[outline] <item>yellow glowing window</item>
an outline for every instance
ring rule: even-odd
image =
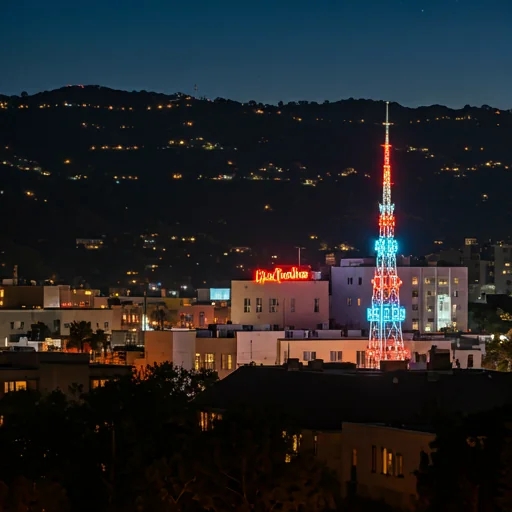
[[[4,293],[5,293],[4,289],[0,289],[0,298],[4,298]]]
[[[412,285],[418,285],[418,277],[413,277],[412,280]]]
[[[25,390],[27,389],[27,382],[25,381],[11,381],[7,382],[4,382],[4,393],[9,393],[7,392]]]

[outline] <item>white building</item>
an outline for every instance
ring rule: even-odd
[[[271,282],[260,283],[246,280],[248,281],[231,281],[231,319],[234,324],[250,325],[263,324],[269,324],[276,330],[287,328],[312,329],[329,328],[329,281],[311,280]]]
[[[495,294],[506,294],[508,295],[512,293],[512,244],[500,243],[494,246],[494,254],[495,266],[494,270],[495,282]]]
[[[398,267],[397,272],[402,281],[400,292],[400,301],[406,310],[406,318],[402,325],[404,330],[417,330],[421,332],[437,332],[445,328],[453,328],[466,332],[468,324],[468,290],[467,267],[435,267]],[[331,302],[331,317],[336,324],[351,329],[367,329],[369,324],[366,315],[366,310],[371,304],[374,266],[361,266],[361,260],[342,260],[340,267],[331,268],[332,295]]]

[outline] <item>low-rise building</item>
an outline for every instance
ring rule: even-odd
[[[90,364],[89,354],[75,354],[58,352],[12,351],[0,351],[0,397],[7,392],[25,389],[33,389],[44,393],[59,390],[66,394],[72,394],[74,389],[80,392],[87,392],[91,389],[104,385],[105,381],[123,376],[129,376],[132,372],[132,367],[127,365]]]
[[[329,282],[321,280],[314,279],[315,275],[309,270],[302,270],[297,267],[277,268],[270,270],[257,270],[255,280],[231,281],[231,318],[233,323],[246,325],[269,324],[276,330],[288,328],[321,329],[329,327]]]
[[[206,418],[248,405],[262,411],[281,411],[293,427],[301,429],[289,458],[299,451],[307,451],[337,473],[341,495],[346,497],[350,493],[383,501],[390,506],[406,509],[416,509],[418,499],[414,471],[418,469],[422,455],[430,453],[430,444],[435,438],[434,423],[437,415],[441,413],[456,417],[488,411],[512,404],[509,388],[512,383],[512,374],[501,372],[473,371],[409,371],[383,372],[329,369],[327,365],[300,366],[291,361],[288,366],[275,367],[261,366],[244,366],[197,397],[196,404],[201,410],[202,427],[209,428]]]
[[[236,338],[196,337],[196,331],[192,329],[173,329],[160,331],[149,331],[145,333],[145,352],[144,357],[135,361],[136,370],[143,370],[146,366],[168,362],[189,370],[211,369],[216,371],[221,379],[225,377],[235,370],[237,366]]]

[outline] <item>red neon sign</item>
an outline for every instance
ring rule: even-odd
[[[255,282],[261,284],[268,282],[282,283],[284,281],[302,281],[311,280],[311,275],[310,270],[294,266],[285,270],[280,267],[270,270],[257,269],[255,275]]]

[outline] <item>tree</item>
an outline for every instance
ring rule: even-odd
[[[21,97],[24,98],[28,97],[28,93],[26,91],[22,91],[21,93]]]
[[[167,320],[167,313],[165,309],[162,309],[158,307],[154,310],[151,313],[150,317],[152,322],[156,322],[156,327],[158,327],[158,329],[163,330],[164,328],[165,321]]]
[[[92,350],[98,351],[105,347],[107,343],[107,335],[106,335],[104,330],[98,329],[97,329],[95,333],[92,334],[89,340],[90,345]]]
[[[67,340],[67,348],[76,348],[78,351],[83,352],[84,344],[90,341],[92,337],[93,333],[91,326],[91,322],[81,321],[79,322],[75,321],[70,324],[70,333]]]
[[[491,342],[486,344],[486,354],[483,363],[484,366],[491,369],[502,371],[512,371],[512,339],[509,337],[512,335],[512,331],[509,331],[506,336],[499,333],[495,333]]]

